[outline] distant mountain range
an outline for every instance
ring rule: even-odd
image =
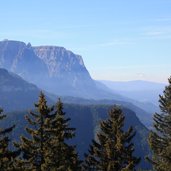
[[[123,82],[111,81],[106,81],[102,80],[104,81],[99,81],[101,82],[107,86],[109,88],[115,92],[119,93],[119,94],[132,99],[136,100],[140,102],[150,102],[158,106],[159,94],[162,94],[164,89],[166,85],[167,84],[154,82],[140,80]]]

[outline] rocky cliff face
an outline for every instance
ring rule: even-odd
[[[62,96],[73,96],[89,98],[97,98],[100,94],[102,98],[105,93],[102,93],[99,89],[87,70],[81,57],[81,56],[75,54],[69,51],[62,47],[50,46],[44,46],[32,47],[30,43],[26,45],[24,42],[14,41],[5,40],[0,42],[0,66],[18,74],[28,81],[33,83],[37,85],[41,88]]]
[[[34,51],[35,53],[46,65],[47,66],[49,79],[45,87],[49,90],[53,90],[53,92],[57,91],[59,93],[57,94],[70,95],[78,95],[80,91],[81,92],[83,93],[88,87],[90,89],[94,87],[95,89],[95,84],[88,72],[83,62],[82,57],[71,52],[62,47],[50,46],[41,46],[37,47],[34,47]],[[55,80],[56,84],[56,85],[50,83],[54,83]]]
[[[34,51],[37,56],[44,61],[44,62],[47,66],[49,75],[51,77],[58,77],[66,73],[73,72],[75,72],[75,74],[79,72],[85,72],[89,77],[89,74],[85,67],[82,59],[81,56],[77,55],[76,55],[70,51],[69,51],[62,47],[50,46],[37,46],[39,47],[34,47]]]
[[[47,68],[43,61],[36,56],[32,47],[30,43],[26,45],[24,42],[14,41],[10,41],[6,40],[0,42],[0,66],[1,68],[5,68],[12,72],[16,73],[28,81],[34,83],[38,84],[42,79],[43,78],[47,77]]]

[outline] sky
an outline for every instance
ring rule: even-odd
[[[82,56],[86,67],[94,79],[101,80],[126,81],[131,80],[146,80],[160,82],[167,82],[167,78],[171,76],[171,0],[86,0],[28,0],[30,1],[17,0],[13,1],[9,0],[5,0],[0,2],[0,40],[6,39],[23,41],[26,43],[30,42],[33,46],[40,45],[52,45],[61,46]]]

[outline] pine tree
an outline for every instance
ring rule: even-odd
[[[46,166],[45,160],[46,156],[49,138],[49,136],[47,132],[49,125],[50,115],[53,110],[53,108],[48,107],[47,104],[44,94],[41,91],[39,98],[39,100],[37,104],[35,104],[36,112],[30,112],[28,116],[27,114],[25,117],[28,122],[30,126],[25,128],[27,133],[28,133],[28,137],[21,136],[21,142],[19,143],[15,143],[15,146],[21,150],[21,155],[16,167],[17,169],[19,168],[24,170],[37,171],[44,171]]]
[[[56,105],[56,111],[54,116],[51,121],[51,129],[49,130],[49,134],[50,134],[52,139],[51,140],[49,146],[50,147],[48,150],[50,155],[47,161],[48,165],[55,171],[75,171],[80,170],[80,162],[78,158],[78,156],[76,152],[75,146],[71,145],[68,145],[67,141],[71,139],[75,136],[75,128],[70,128],[69,125],[70,118],[66,118],[65,120],[65,114],[63,111],[63,105],[60,99],[59,99]]]
[[[154,116],[154,130],[150,132],[149,139],[149,144],[151,148],[153,155],[151,160],[150,158],[150,160],[153,165],[155,170],[158,171],[167,171],[171,170],[171,76],[168,80],[169,84],[170,85],[166,86],[162,96],[160,94],[159,104],[160,102],[159,108],[160,106],[161,113],[155,113]]]
[[[74,147],[76,146],[68,145],[66,141],[73,138],[75,134],[74,135],[75,128],[69,128],[69,123],[70,119],[64,119],[65,114],[63,111],[63,105],[60,100],[57,104],[55,111],[53,107],[48,107],[44,94],[41,92],[39,99],[38,104],[34,104],[37,110],[37,113],[30,112],[26,117],[30,127],[25,128],[29,136],[27,138],[23,136],[21,138],[21,142],[14,145],[20,149],[22,154],[18,160],[16,167],[16,169],[24,170],[29,171],[75,171],[79,170],[80,163],[78,159],[78,156]]]
[[[85,154],[85,161],[83,165],[83,169],[85,170],[100,171],[133,171],[135,167],[139,162],[140,160],[141,159],[133,156],[134,148],[134,144],[130,142],[135,135],[135,133],[132,127],[130,127],[128,131],[124,132],[123,128],[124,124],[124,120],[125,118],[120,108],[119,108],[115,106],[109,111],[109,119],[105,120],[100,123],[100,131],[97,135],[97,141],[95,140],[92,141],[92,145],[90,145],[89,154]]]
[[[7,171],[12,170],[14,169],[14,165],[15,159],[20,152],[18,151],[11,151],[10,147],[9,149],[9,143],[10,145],[11,141],[9,137],[9,134],[12,133],[13,129],[14,129],[15,125],[12,126],[8,128],[4,128],[6,129],[2,128],[0,130],[0,170],[3,171]],[[0,120],[4,119],[7,116],[3,114],[3,110],[1,108],[0,110]]]

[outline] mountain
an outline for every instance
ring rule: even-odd
[[[90,144],[92,139],[95,138],[96,134],[99,129],[99,121],[103,119],[106,119],[108,115],[107,114],[108,111],[111,107],[111,105],[86,105],[70,104],[66,104],[65,102],[64,106],[64,110],[66,113],[67,117],[71,117],[71,127],[75,127],[76,129],[76,136],[73,141],[72,143],[76,144],[79,152],[80,157],[83,158],[84,153],[87,153]],[[128,129],[128,127],[133,126],[134,130],[136,130],[136,136],[134,137],[135,149],[135,153],[136,155],[141,157],[141,160],[140,167],[144,169],[150,168],[150,164],[146,161],[145,160],[145,156],[149,155],[150,153],[149,147],[147,141],[148,131],[145,126],[141,123],[133,111],[129,109],[124,107],[125,108],[122,108],[125,115],[125,129]],[[26,112],[16,112],[8,113],[7,115],[7,119],[3,121],[2,126],[7,124],[9,125],[16,124],[16,127],[12,135],[17,140],[18,140],[21,134],[25,134],[24,129],[27,124],[26,120],[24,119],[24,115],[27,114],[27,110]]]
[[[21,110],[33,108],[34,104],[38,99],[38,97],[40,93],[40,89],[36,86],[24,80],[19,76],[11,72],[9,72],[5,69],[0,68],[0,96],[1,94],[0,103],[0,107],[4,109],[6,111]],[[51,101],[47,96],[48,101],[51,103],[52,103],[52,99]]]
[[[154,103],[152,104],[158,106],[159,94],[162,94],[163,90],[166,85],[167,84],[154,82],[139,80],[123,82],[110,81],[106,81],[102,80],[104,81],[100,81],[104,84],[109,88],[115,92],[119,93],[119,94],[124,96],[144,103],[147,102]]]
[[[152,125],[153,115],[153,113],[150,113],[143,109],[137,106],[130,102],[126,101],[122,101],[106,99],[100,100],[86,99],[75,97],[60,97],[64,103],[71,104],[77,105],[75,104],[84,105],[119,105],[123,107],[127,108],[135,112],[136,115],[140,120],[147,128],[151,129]],[[51,97],[51,100],[56,101],[57,98],[60,98],[54,95],[48,94],[47,94],[50,99]]]
[[[39,46],[37,47],[33,47],[35,54],[46,64],[48,71],[48,80],[40,87],[42,87],[49,91],[59,95],[63,95],[80,96],[84,96],[87,98],[97,97],[98,93],[96,89],[96,86],[85,66],[81,56],[77,55],[70,51],[69,51],[62,47],[52,46]]]
[[[44,46],[32,47],[30,43],[26,44],[24,42],[8,40],[0,41],[0,67],[4,68],[19,75],[27,81],[35,84],[39,87],[53,93],[63,96],[71,96],[89,98],[97,99],[100,98],[112,98],[115,96],[115,98],[121,98],[121,96],[116,94],[116,97],[113,93],[113,96],[110,91],[103,90],[99,88],[95,82],[91,77],[83,62],[82,57],[73,53],[73,52],[69,51],[62,47],[52,46]]]
[[[5,41],[0,41],[0,67],[8,70],[17,74],[26,80],[32,83],[38,83],[35,85],[39,85],[39,82],[43,82],[41,81],[45,78],[47,78],[47,71],[46,66],[41,59],[40,59],[36,56],[32,47],[30,43],[27,44],[27,45],[23,42],[17,41],[13,41],[3,40]]]
[[[126,98],[127,98],[126,102],[130,102],[136,106],[142,109],[148,113],[150,114],[148,118],[150,120],[151,124],[151,126],[149,124],[148,127],[152,127],[152,122],[153,114],[160,111],[158,102],[159,98],[159,94],[162,94],[165,86],[167,84],[154,82],[140,80],[130,81],[119,81],[121,82],[113,81],[108,81],[104,80],[102,81],[98,81],[100,82],[109,88],[112,92],[117,93]]]

